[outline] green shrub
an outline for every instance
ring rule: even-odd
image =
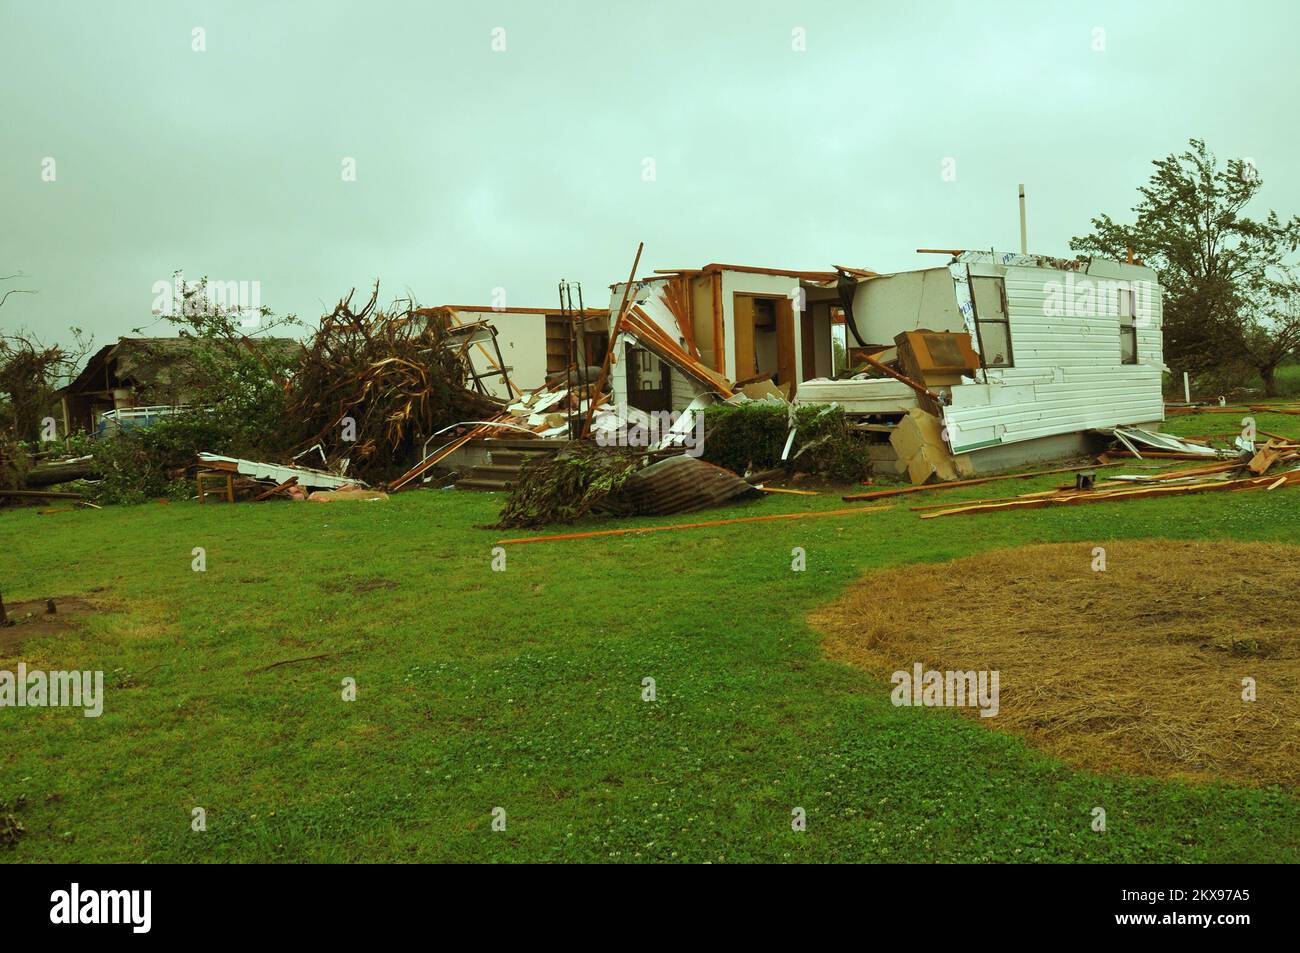
[[[829,406],[805,406],[794,409],[794,425],[797,431],[789,460],[782,461],[781,457],[791,426],[788,407],[769,403],[754,402],[746,404],[713,406],[705,411],[704,460],[741,474],[748,468],[757,471],[779,467],[789,470],[815,473],[835,482],[847,483],[859,481],[870,471],[867,443],[850,430],[842,408]]]
[[[138,503],[161,497],[180,499],[187,498],[192,491],[187,480],[174,478],[174,472],[194,464],[199,451],[224,453],[233,440],[231,424],[209,413],[195,412],[166,419],[152,426],[105,435],[91,442],[94,467],[102,482],[93,485],[90,492],[99,503]]]

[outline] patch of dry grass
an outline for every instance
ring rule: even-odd
[[[810,623],[826,633],[825,648],[830,656],[885,678],[918,662],[933,670],[999,670],[1000,712],[982,724],[1021,735],[1035,746],[1076,767],[1205,781],[1300,785],[1300,546],[1155,540],[1107,542],[1105,571],[1094,571],[1092,544],[1050,544],[1001,550],[940,564],[908,565],[868,574],[834,603],[810,615]],[[1256,680],[1257,701],[1242,700],[1245,678]]]

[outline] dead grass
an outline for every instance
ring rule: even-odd
[[[1300,546],[1156,540],[1107,542],[1105,571],[1092,571],[1093,544],[1038,545],[998,551],[941,564],[911,565],[868,574],[835,603],[810,615],[810,622],[825,633],[827,654],[885,679],[918,661],[931,670],[999,670],[1000,710],[996,717],[978,720],[989,727],[1022,735],[1033,745],[1077,767],[1193,780],[1300,786]],[[1257,701],[1243,702],[1243,678],[1256,680]]]

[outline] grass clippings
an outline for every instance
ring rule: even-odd
[[[983,724],[1025,737],[1031,744],[1076,767],[1196,781],[1300,786],[1300,601],[1300,548],[1277,544],[1156,540],[1111,542],[1105,545],[1105,571],[1095,571],[1093,545],[1080,543],[1024,546],[935,564],[902,566],[868,574],[838,600],[809,616],[812,624],[826,633],[824,646],[829,656],[885,678],[920,661],[928,670],[999,670],[1001,711]],[[1245,678],[1255,679],[1257,701],[1243,701]]]

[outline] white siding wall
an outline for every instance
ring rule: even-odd
[[[1152,270],[1109,262],[1095,262],[1085,274],[1031,266],[986,263],[970,264],[972,277],[1001,276],[1005,281],[1014,368],[988,370],[989,383],[969,383],[952,387],[953,404],[944,411],[954,453],[1097,427],[1163,420],[1161,309],[1160,292]],[[1119,319],[1113,311],[1113,287],[1101,283],[1116,281],[1140,283],[1136,316],[1139,364],[1121,365]],[[959,301],[965,295],[964,283],[958,283]],[[1094,293],[1091,305],[1087,294],[1090,286]]]

